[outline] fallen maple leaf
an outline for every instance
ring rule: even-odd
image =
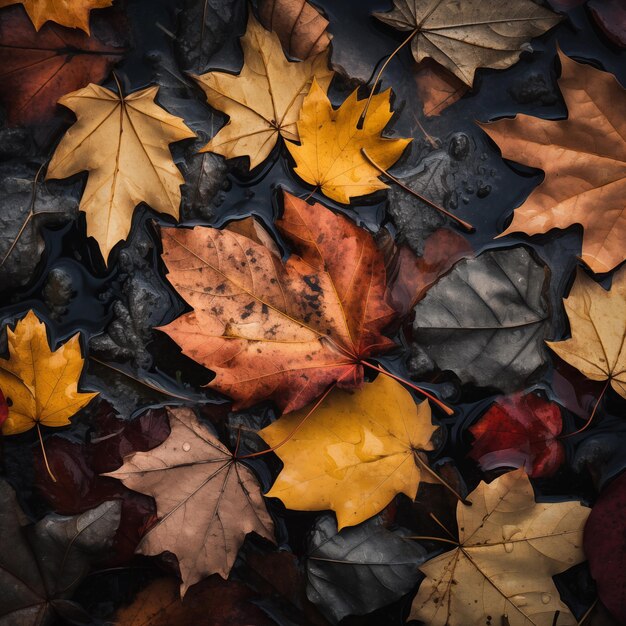
[[[215,71],[194,77],[205,93],[210,105],[230,116],[230,120],[201,151],[219,153],[228,159],[248,155],[251,170],[266,159],[281,136],[286,139],[298,140],[297,119],[304,99],[314,77],[326,91],[334,73],[328,67],[328,53],[325,51],[303,62],[291,62],[284,56],[278,36],[264,29],[250,13],[247,29],[241,40],[244,56],[244,64],[239,75]]]
[[[89,16],[91,9],[105,8],[112,5],[113,0],[0,0],[0,8],[16,4],[21,4],[31,20],[36,30],[40,29],[46,21],[52,21],[70,28],[78,28],[90,35]]]
[[[362,128],[358,127],[359,120],[364,110],[366,101],[357,99],[356,89],[336,111],[332,106],[326,94],[314,80],[310,91],[304,100],[298,124],[298,129],[301,145],[288,143],[287,147],[296,162],[295,172],[306,182],[319,187],[324,194],[334,200],[348,204],[351,198],[368,194],[389,187],[379,179],[381,172],[362,154],[365,149],[369,157],[383,169],[388,169],[399,159],[411,139],[388,139],[380,136],[393,114],[390,108],[391,89],[373,96]]]
[[[141,201],[155,209],[178,218],[181,198],[180,186],[185,181],[173,161],[168,145],[173,142],[195,137],[195,133],[188,129],[181,119],[168,113],[154,102],[159,87],[149,87],[126,96],[93,84],[65,96],[58,101],[76,113],[77,121],[67,132],[56,149],[45,178],[66,178],[87,169],[89,176],[79,207],[87,214],[87,233],[97,240],[106,263],[113,245],[128,236],[134,209]]]
[[[394,8],[391,12],[373,14],[380,20],[402,31],[411,31],[411,48],[415,60],[419,62],[428,57],[432,58],[454,74],[468,86],[472,86],[475,72],[479,67],[505,69],[516,63],[525,45],[531,38],[541,35],[558,23],[562,18],[530,0],[517,0],[513,2],[503,2],[496,0],[440,0],[433,2],[418,2],[414,0],[394,0]]]
[[[238,462],[224,445],[199,422],[190,408],[168,408],[171,431],[167,441],[147,452],[136,452],[126,457],[123,465],[115,471],[103,475],[120,479],[126,487],[156,498],[158,521],[146,533],[137,550],[141,554],[152,556],[168,551],[177,556],[182,579],[181,597],[190,586],[214,572],[227,578],[246,535],[252,531],[273,542],[273,523],[266,510],[257,479],[248,467]]]
[[[302,59],[306,59],[322,52],[329,46],[331,38],[326,31],[329,22],[317,9],[305,0],[260,0],[258,7],[260,21],[268,30],[276,32],[286,53],[290,56]]]
[[[16,324],[15,330],[7,329],[9,352],[9,359],[0,359],[0,387],[10,402],[9,416],[2,426],[2,434],[7,435],[20,434],[40,424],[55,427],[69,425],[69,418],[98,394],[79,392],[77,386],[84,364],[81,352],[78,333],[53,352],[50,348],[44,323],[39,320],[32,310]]]
[[[613,389],[625,399],[626,397],[626,265],[614,274],[611,289],[607,291],[585,274],[582,270],[578,270],[575,281],[568,297],[563,300],[570,324],[572,337],[567,340],[555,342],[546,342],[549,347],[568,363],[576,368],[591,380],[600,381],[609,380]]]
[[[530,477],[545,477],[553,475],[564,461],[564,452],[563,445],[557,438],[562,429],[562,419],[559,406],[532,393],[524,395],[520,393],[510,396],[500,397],[480,419],[469,429],[475,439],[469,456],[478,462],[484,471],[502,467],[524,467]]]
[[[0,99],[6,109],[8,122],[12,125],[42,123],[53,118],[58,99],[65,94],[91,82],[99,82],[107,76],[114,65],[122,59],[125,49],[118,30],[114,25],[104,22],[99,32],[106,37],[107,43],[95,36],[87,37],[84,33],[50,24],[36,32],[32,24],[17,6],[0,13]]]
[[[608,272],[625,258],[626,240],[626,206],[624,200],[626,189],[626,119],[616,112],[626,103],[625,92],[613,75],[574,61],[559,51],[562,68],[559,84],[568,109],[568,119],[559,121],[545,120],[525,115],[480,126],[500,146],[503,157],[546,171],[545,179],[515,212],[513,222],[500,236],[515,232],[524,232],[530,235],[547,232],[554,228],[566,228],[573,224],[581,224],[584,228],[582,259],[594,272]]]
[[[466,84],[454,75],[431,59],[424,59],[418,66],[414,72],[414,76],[417,88],[417,93],[422,105],[423,114],[428,117],[440,115],[444,110],[459,100],[467,92],[468,88]]]
[[[579,502],[535,503],[531,482],[522,470],[516,470],[500,477],[489,484],[481,482],[468,498],[472,507],[457,503],[457,516],[459,531],[459,546],[432,559],[418,568],[426,575],[413,602],[410,618],[420,620],[431,626],[465,626],[472,624],[498,623],[502,615],[507,615],[510,626],[553,626],[555,612],[559,612],[559,626],[575,626],[578,622],[560,598],[552,577],[585,559],[582,549],[583,527],[590,511]]]
[[[405,493],[411,500],[415,497],[422,473],[414,458],[418,450],[433,450],[431,438],[437,427],[432,425],[429,403],[425,400],[416,406],[411,394],[399,383],[385,376],[379,376],[354,394],[335,389],[317,406],[309,418],[303,421],[309,412],[306,408],[281,418],[258,433],[271,447],[287,440],[276,451],[284,466],[266,497],[278,497],[288,509],[314,511],[330,509],[337,513],[338,529],[358,524],[380,512],[397,493]],[[294,433],[301,421],[303,425]]]
[[[234,398],[233,408],[237,410],[264,400],[273,400],[284,413],[302,408],[334,383],[343,388],[359,388],[363,382],[363,359],[391,348],[395,344],[380,333],[394,317],[394,310],[388,305],[384,261],[370,234],[347,219],[318,204],[312,206],[285,192],[283,217],[275,224],[294,252],[285,263],[271,250],[253,240],[234,232],[204,227],[162,230],[163,258],[169,272],[168,278],[178,292],[194,309],[161,329],[180,345],[186,355],[216,372],[210,386]]]

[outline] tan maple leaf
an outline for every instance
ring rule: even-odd
[[[426,575],[413,602],[410,618],[420,620],[431,626],[466,626],[500,622],[501,616],[506,615],[510,626],[552,626],[555,614],[559,610],[559,626],[575,626],[578,622],[560,598],[552,577],[585,560],[582,548],[583,531],[590,509],[575,501],[556,503],[535,503],[532,485],[522,469],[502,475],[489,484],[481,482],[468,498],[472,505],[457,504],[457,519],[459,531],[458,547],[430,560],[418,568]]]
[[[181,197],[180,186],[185,181],[174,163],[169,148],[169,143],[195,137],[195,133],[188,129],[180,118],[173,116],[155,103],[158,87],[152,87],[124,96],[94,84],[86,87],[62,97],[58,102],[75,112],[78,120],[67,132],[56,149],[47,172],[47,179],[68,177],[85,170],[89,172],[88,182],[81,198],[80,208],[87,215],[87,233],[98,241],[106,262],[114,245],[128,236],[134,208],[143,201],[156,210],[178,218]]]
[[[378,19],[402,31],[411,31],[411,45],[413,56],[418,63],[429,56],[453,73],[468,86],[472,86],[476,70],[480,67],[499,69],[504,69],[516,63],[527,42],[532,38],[542,34],[557,24],[563,18],[529,0],[517,0],[510,2],[499,0],[394,0],[394,9],[387,13],[374,13]]]
[[[607,272],[626,258],[626,94],[613,75],[574,61],[559,51],[562,67],[559,83],[568,111],[567,120],[553,121],[522,115],[481,126],[502,150],[502,157],[545,170],[545,179],[515,212],[513,222],[500,236],[515,232],[524,232],[531,235],[580,223],[584,228],[582,259],[594,272]]]
[[[154,497],[157,507],[158,520],[143,537],[137,549],[138,553],[154,557],[168,550],[177,556],[182,579],[181,596],[192,585],[210,574],[217,573],[227,578],[246,535],[252,531],[273,542],[273,523],[266,509],[257,479],[250,469],[236,460],[228,449],[200,423],[190,408],[168,408],[171,433],[163,444],[147,452],[136,452],[126,457],[122,466],[118,470],[103,475],[119,479],[130,489]]]
[[[210,105],[230,116],[230,120],[200,152],[208,151],[223,155],[227,159],[244,156],[249,156],[251,170],[267,158],[281,135],[285,139],[297,141],[299,137],[296,123],[305,96],[315,78],[325,91],[329,85],[334,72],[328,68],[328,52],[324,51],[302,62],[291,62],[285,57],[278,36],[262,27],[250,12],[246,33],[241,39],[245,63],[238,75],[215,71],[194,77],[205,93]]]

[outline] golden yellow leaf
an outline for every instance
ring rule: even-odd
[[[47,178],[65,178],[86,170],[90,174],[80,204],[87,217],[87,233],[98,241],[106,262],[114,245],[128,236],[134,208],[143,201],[156,210],[178,218],[181,197],[180,186],[185,181],[173,161],[169,148],[169,143],[195,137],[195,133],[188,129],[180,118],[171,115],[154,102],[159,87],[151,87],[123,96],[93,83],[84,88],[63,96],[58,102],[74,111],[78,121],[69,129],[56,149],[47,173]]]
[[[71,28],[78,28],[90,35],[89,20],[89,14],[92,9],[104,8],[112,5],[113,0],[0,0],[0,8],[15,4],[22,4],[37,31],[38,31],[45,22],[50,21]]]
[[[388,187],[379,179],[380,173],[362,154],[362,148],[383,170],[391,167],[399,158],[412,139],[388,139],[381,137],[381,133],[391,118],[390,101],[390,89],[372,98],[362,129],[356,127],[365,106],[365,100],[358,101],[356,89],[338,109],[334,110],[323,89],[314,81],[310,91],[304,101],[298,125],[301,146],[290,143],[286,145],[297,164],[295,171],[305,182],[319,187],[324,194],[334,200],[348,204],[352,197],[365,195]]]
[[[290,509],[312,511],[330,509],[337,513],[338,529],[360,523],[382,510],[397,493],[405,493],[411,500],[415,497],[422,474],[413,457],[416,450],[432,450],[431,437],[437,428],[431,424],[431,411],[427,400],[416,405],[410,393],[396,381],[385,376],[378,376],[373,383],[366,383],[362,389],[352,393],[336,389],[319,405],[291,438],[275,451],[284,463],[284,467],[267,496],[279,498]],[[310,410],[306,408],[282,417],[258,433],[271,447],[279,444],[289,436]]]
[[[612,388],[626,399],[626,265],[614,274],[611,288],[608,292],[579,269],[568,298],[564,299],[564,305],[569,319],[572,336],[569,340],[545,343],[562,358],[592,380],[599,381],[610,380]]]
[[[2,434],[7,435],[18,434],[33,428],[36,423],[56,427],[68,425],[70,417],[89,402],[97,393],[79,393],[77,386],[84,364],[79,343],[79,334],[75,335],[53,352],[49,346],[45,324],[38,319],[32,310],[27,315],[16,324],[15,330],[7,329],[9,353],[9,359],[0,359],[0,386],[6,398],[10,399],[9,416],[2,426]]]
[[[530,481],[522,469],[502,475],[488,485],[482,481],[467,499],[473,504],[470,508],[459,502],[457,508],[459,546],[430,560],[419,568],[426,575],[413,602],[410,618],[420,620],[431,626],[477,626],[489,623],[500,624],[502,615],[507,615],[510,626],[552,626],[555,612],[560,611],[558,626],[575,626],[578,622],[560,598],[552,577],[585,560],[582,548],[583,529],[590,510],[577,501],[557,503],[536,503]]]
[[[262,27],[250,13],[247,29],[241,40],[244,56],[244,64],[239,75],[215,71],[194,77],[204,91],[211,106],[229,115],[230,120],[200,152],[208,151],[223,155],[227,159],[243,156],[249,156],[251,169],[263,162],[271,152],[280,136],[290,140],[298,140],[297,122],[302,103],[314,77],[325,91],[328,87],[334,72],[328,68],[328,51],[324,51],[301,62],[291,62],[285,57],[278,36]]]

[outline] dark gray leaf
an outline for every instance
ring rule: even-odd
[[[69,598],[82,579],[88,572],[93,561],[103,557],[112,542],[120,521],[121,505],[120,501],[109,501],[80,515],[67,517],[52,514],[31,526],[20,509],[13,490],[6,482],[0,480],[0,534],[3,540],[3,548],[0,552],[0,626],[41,626],[50,620],[54,610],[52,605],[55,601]]]
[[[450,272],[431,288],[425,297],[415,308],[413,369],[415,374],[424,374],[419,369],[430,369],[424,361],[424,354],[431,360],[430,366],[453,371],[463,383],[473,383],[479,386],[494,386],[506,393],[522,388],[527,380],[546,360],[544,338],[548,329],[549,311],[546,296],[549,280],[548,269],[534,260],[525,248],[517,248],[484,252],[478,258],[458,262]]]
[[[389,531],[382,524],[380,517],[373,518],[357,526],[344,528],[338,533],[334,516],[324,515],[317,520],[309,541],[309,553],[306,562],[306,571],[308,580],[307,595],[332,623],[336,623],[348,614],[363,615],[393,602],[410,591],[417,583],[421,576],[418,568],[425,560],[426,552],[420,545],[403,537],[409,534],[405,529]]]

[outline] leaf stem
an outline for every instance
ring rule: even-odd
[[[598,598],[596,598],[592,604],[585,613],[582,617],[578,623],[578,626],[582,626],[591,614],[595,608],[598,603]]]
[[[43,440],[39,421],[36,421],[36,426],[40,444],[43,455],[45,466],[49,475],[53,482],[58,482],[51,470],[48,460]]]
[[[376,88],[384,71],[390,62],[403,47],[410,42],[417,33],[419,29],[415,29],[410,34],[388,57],[384,64],[381,67],[376,76],[366,103],[362,113],[357,123],[357,127],[359,130],[363,128],[364,122]]]
[[[609,378],[606,382],[603,388],[601,393],[598,397],[592,411],[590,416],[585,424],[579,429],[571,433],[564,435],[560,436],[559,439],[565,439],[579,434],[585,431],[591,424],[599,405],[607,390],[611,379]]]
[[[555,613],[554,618],[552,624],[552,626],[557,626],[557,623],[560,615],[560,611],[558,609]]]
[[[433,477],[443,486],[447,489],[462,503],[467,506],[472,506],[472,503],[464,498],[444,479],[440,476],[420,457],[418,453],[414,449],[414,459],[418,462],[422,469],[426,471]]]
[[[430,512],[429,515],[444,531],[445,532],[454,540],[454,536],[445,526],[437,517],[434,513]],[[458,541],[456,545],[459,545]]]
[[[423,540],[443,542],[449,544],[457,546],[459,545],[457,541],[455,541],[438,537],[430,536],[407,536],[403,538],[414,540]]]
[[[363,147],[360,151],[370,164],[396,184],[406,191],[420,200],[429,206],[435,209],[455,222],[468,232],[474,232],[475,230],[473,225],[461,219],[409,187],[374,161]]]

